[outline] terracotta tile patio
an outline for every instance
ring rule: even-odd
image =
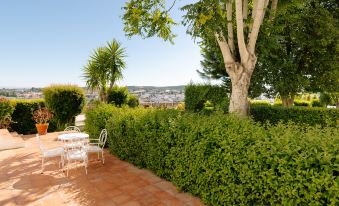
[[[147,170],[139,169],[128,163],[120,160],[106,152],[105,154],[106,160],[104,166],[100,162],[96,160],[96,155],[91,156],[88,171],[88,175],[85,175],[84,168],[80,167],[77,169],[70,170],[70,176],[66,177],[64,173],[59,170],[57,160],[48,160],[46,165],[44,174],[40,174],[41,163],[38,146],[34,135],[23,137],[26,147],[12,150],[0,151],[0,205],[43,205],[47,206],[52,205],[86,205],[91,206],[95,205],[130,206],[154,206],[158,205],[171,206],[182,206],[203,205],[199,199],[185,193],[179,193],[172,184],[159,178]],[[53,133],[42,137],[42,141],[45,147],[50,148],[61,144],[56,140],[57,133]]]

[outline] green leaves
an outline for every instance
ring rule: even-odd
[[[83,89],[77,86],[69,85],[53,85],[43,89],[43,93],[47,108],[54,114],[54,117],[57,122],[57,126],[59,130],[64,130],[65,126],[69,126],[74,125],[75,116],[81,113],[85,105],[85,95]]]
[[[86,81],[87,86],[92,89],[101,89],[102,100],[106,101],[106,97],[105,93],[108,86],[111,88],[113,87],[116,81],[123,78],[122,71],[126,68],[126,64],[124,58],[126,57],[126,53],[125,48],[122,48],[121,43],[115,40],[111,42],[107,42],[106,47],[100,47],[94,51],[87,64],[83,69],[84,74],[83,76]]]
[[[129,37],[135,35],[139,35],[144,38],[156,36],[161,38],[172,43],[176,35],[172,33],[171,27],[176,24],[169,14],[169,10],[166,10],[166,1],[162,0],[129,0],[123,8],[125,12],[123,16],[124,24],[125,25],[124,30]]]

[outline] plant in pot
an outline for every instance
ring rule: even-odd
[[[39,135],[43,135],[47,134],[47,131],[49,124],[48,122],[53,118],[53,114],[45,107],[41,108],[40,106],[39,109],[33,112],[33,119],[34,119],[36,123],[36,127]]]

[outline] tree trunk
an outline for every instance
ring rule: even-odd
[[[294,102],[294,98],[293,96],[291,97],[287,96],[283,96],[281,98],[282,100],[282,104],[284,107],[288,107],[293,106]]]
[[[233,79],[232,80],[232,89],[229,108],[229,112],[237,114],[237,115],[242,117],[246,117],[250,114],[249,113],[248,91],[250,83],[251,75],[243,71],[243,72],[235,74],[234,76],[232,75]]]

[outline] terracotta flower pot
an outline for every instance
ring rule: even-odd
[[[36,127],[39,135],[43,135],[47,134],[47,131],[49,124],[47,123],[43,124],[36,124]]]

